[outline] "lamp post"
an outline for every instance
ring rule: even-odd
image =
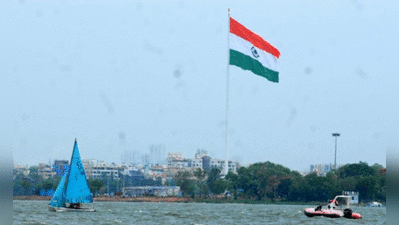
[[[337,166],[336,165],[336,161],[337,147],[337,137],[341,136],[340,135],[339,133],[332,133],[332,136],[335,137],[335,153],[334,166],[334,170],[336,170]]]

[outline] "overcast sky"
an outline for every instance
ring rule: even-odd
[[[399,136],[398,53],[399,1],[391,1],[241,1],[147,1],[40,1],[21,0],[0,2],[0,119],[0,146],[13,150],[14,162],[31,165],[56,159],[70,159],[75,138],[77,138],[82,158],[120,163],[123,151],[135,151],[146,154],[151,144],[164,144],[166,152],[181,152],[184,158],[193,158],[197,149],[205,149],[211,157],[225,158],[226,89],[228,17],[227,8],[231,7],[231,16],[236,20],[265,39],[281,52],[279,83],[274,83],[234,66],[230,66],[230,157],[244,164],[269,161],[297,170],[309,169],[310,164],[334,163],[334,143],[333,132],[339,132],[337,164],[363,162],[386,165],[386,150]]]

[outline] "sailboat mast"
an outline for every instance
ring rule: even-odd
[[[71,173],[70,172],[72,164],[72,161],[74,154],[75,151],[74,151],[77,140],[76,137],[74,143],[73,147],[73,151],[71,157],[71,159],[69,163],[68,173],[66,179],[65,185],[66,185],[65,189],[65,193],[67,193],[68,184],[69,180],[69,177]]]
[[[229,45],[230,25],[230,10],[228,7],[228,24],[227,41],[228,39],[227,47],[228,45],[227,52],[227,70],[226,89],[226,123],[225,146],[225,164],[224,168],[223,175],[227,175],[228,171],[228,161],[229,141],[229,121],[228,123],[229,115],[229,81],[230,77],[229,73],[230,53]]]

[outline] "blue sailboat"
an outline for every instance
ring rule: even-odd
[[[69,168],[62,178],[48,206],[50,211],[83,211],[92,212],[96,210],[92,207],[83,207],[82,204],[93,203],[92,197],[87,181],[83,165],[80,156],[78,146],[76,139],[75,140],[74,147]]]

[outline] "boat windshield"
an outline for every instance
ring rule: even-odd
[[[338,196],[335,198],[336,202],[336,206],[338,209],[342,209],[349,208],[350,206],[350,198],[352,197],[348,196]]]

